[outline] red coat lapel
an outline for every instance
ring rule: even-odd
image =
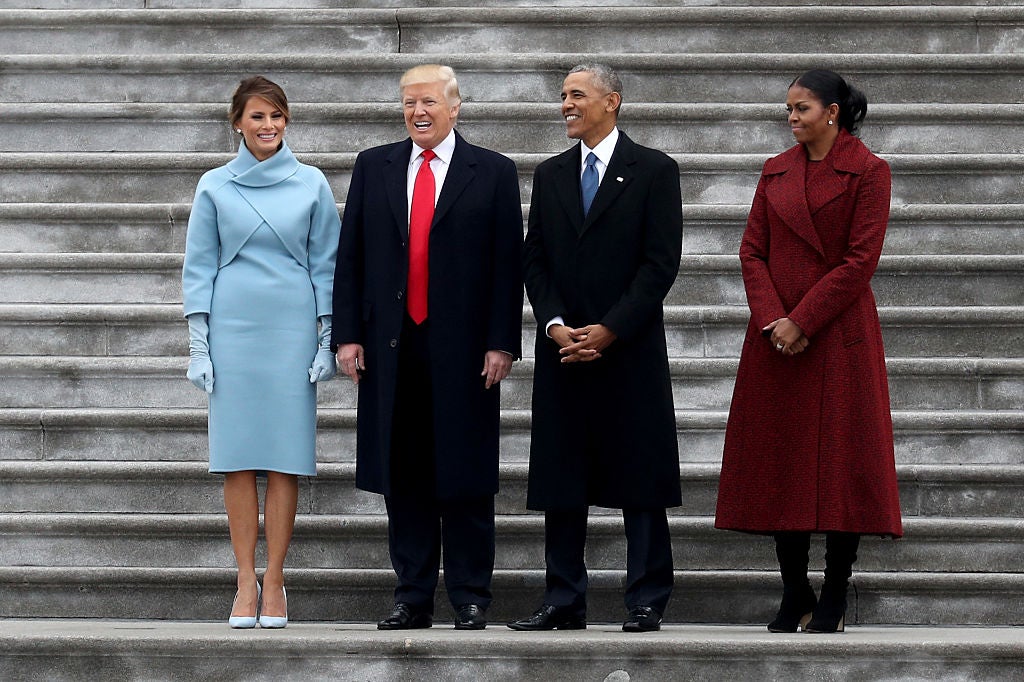
[[[764,176],[777,176],[766,186],[766,196],[769,204],[790,229],[824,256],[824,250],[813,223],[806,196],[805,184],[806,166],[806,154],[802,145],[797,145],[786,152],[769,160],[764,166]]]

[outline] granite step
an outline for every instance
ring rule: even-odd
[[[646,680],[761,682],[770,679],[851,679],[1018,680],[1024,657],[1024,643],[1019,628],[995,626],[969,628],[951,627],[860,626],[838,637],[770,634],[758,626],[669,625],[659,633],[623,635],[619,623],[591,624],[587,631],[530,633],[512,632],[496,621],[485,632],[452,632],[448,613],[439,612],[434,629],[411,632],[377,632],[373,623],[346,625],[335,623],[290,623],[286,631],[232,631],[222,623],[145,620],[130,621],[8,620],[0,636],[0,676],[10,680],[76,681],[87,675],[112,679],[131,671],[144,671],[149,678],[222,679],[228,677],[297,680],[323,679],[373,681],[401,679],[560,679],[568,682]]]
[[[0,354],[15,355],[114,356],[162,356],[187,354],[187,336],[180,304],[13,304],[0,304]],[[879,308],[886,350],[891,357],[975,357],[996,356],[1024,343],[1024,306],[897,306]],[[738,357],[749,318],[748,307],[669,305],[664,310],[669,357]],[[530,305],[523,309],[523,345],[526,356],[534,355],[537,324]]]
[[[0,183],[4,184],[6,201],[22,203],[93,201],[98,197],[114,202],[167,203],[191,202],[201,173],[232,160],[234,153],[171,153],[153,152],[91,153],[87,152],[49,153],[0,152]],[[893,204],[1016,203],[1024,193],[1024,154],[884,154],[893,169]],[[676,154],[671,155],[681,167],[682,199],[687,204],[743,204],[751,201],[766,154]],[[345,200],[356,152],[314,153],[296,150],[299,160],[324,170],[337,200]],[[508,154],[518,167],[523,202],[529,202],[533,170],[551,154]]]
[[[115,514],[223,514],[222,477],[209,474],[205,461],[171,462],[149,461],[50,461],[0,460],[0,513],[12,515],[14,528],[19,514],[55,515],[100,512]],[[1019,499],[1024,490],[1024,469],[1021,465],[946,463],[897,465],[902,510],[906,519],[1015,519],[1020,513]],[[344,527],[343,515],[382,515],[385,511],[382,496],[355,489],[355,466],[351,461],[335,462],[320,460],[317,477],[300,477],[299,512],[317,518],[325,514]],[[683,461],[681,468],[682,505],[669,511],[674,516],[713,516],[720,468],[718,462]],[[498,514],[525,514],[528,465],[525,461],[503,461],[500,471],[501,487],[496,504]],[[618,514],[613,510],[593,508],[595,518]]]
[[[579,7],[579,0],[546,0],[542,3],[538,0],[96,0],[89,3],[93,9],[204,9],[221,8],[244,9],[293,8],[315,9],[332,8],[489,7]],[[820,6],[820,0],[691,0],[588,0],[589,7],[696,7],[719,6],[723,7]],[[12,9],[68,9],[69,0],[6,0],[5,7]],[[832,6],[922,6],[921,0],[834,0]],[[987,6],[1020,5],[1019,0],[932,0],[926,4],[932,6],[954,5],[959,6],[983,5]]]
[[[164,567],[0,567],[0,588],[9,598],[0,601],[0,618],[67,618],[221,620],[226,616],[236,584],[234,568]],[[847,624],[954,625],[1018,625],[1024,623],[1024,603],[1017,597],[1024,588],[1024,574],[1017,572],[996,573],[855,571],[851,583]],[[675,595],[665,617],[669,623],[708,623],[765,624],[777,611],[781,584],[776,571],[675,571]],[[395,578],[392,569],[286,569],[291,622],[332,621],[375,623],[391,606]],[[496,624],[531,613],[540,604],[544,578],[543,568],[495,571],[493,583],[494,601],[487,615]],[[621,622],[625,614],[622,599],[625,570],[589,570],[588,619],[594,622]],[[443,588],[436,601],[438,618],[451,618]],[[749,543],[761,543],[766,557],[772,554],[771,539],[749,537]]]
[[[421,53],[459,50],[478,53],[560,53],[587,50],[609,53],[693,52],[786,52],[792,42],[778,39],[795,20],[801,26],[801,45],[805,50],[838,53],[1015,53],[1024,43],[1014,27],[1024,21],[1024,8],[1008,7],[585,7],[446,7],[379,9],[264,9],[256,14],[222,9],[128,10],[0,10],[0,36],[9,54],[97,54],[115,49],[121,54],[240,53],[257,41],[269,52],[321,53],[327,51],[394,53]]]
[[[0,441],[3,460],[60,462],[73,471],[79,462],[206,462],[208,454],[206,408],[176,409],[132,408],[44,408],[28,409],[0,409]],[[1024,413],[1018,410],[987,411],[965,410],[897,410],[893,412],[896,461],[902,465],[1024,465]],[[727,410],[692,410],[676,409],[676,424],[681,463],[713,463],[716,468],[721,457]],[[356,412],[352,409],[320,408],[318,416],[318,458],[325,476],[334,464],[350,464],[354,461]],[[502,463],[523,463],[528,460],[530,441],[530,412],[526,410],[502,410],[500,453]],[[969,469],[957,469],[967,477]]]
[[[229,9],[178,10],[132,9],[66,9],[54,10],[0,9],[0,42],[7,54],[66,54],[77,55],[107,53],[152,55],[191,52],[229,54],[250,49],[256,41],[269,52],[318,53],[340,50],[350,53],[385,53],[401,51],[400,27],[394,10],[364,9],[325,10],[268,9],[257,12],[240,12]]]
[[[187,357],[60,357],[0,356],[0,374],[6,378],[0,385],[0,404],[14,408],[101,407],[128,408],[202,407],[206,395],[184,379]],[[1024,358],[891,358],[887,359],[892,407],[898,410],[1018,410],[1024,393]],[[670,358],[675,408],[686,410],[721,410],[729,407],[738,360],[734,358]],[[528,358],[514,364],[511,375],[502,382],[501,403],[503,409],[529,410],[534,361]],[[318,403],[321,407],[354,408],[357,392],[349,381],[337,380],[319,384]]]
[[[190,152],[235,151],[239,140],[228,124],[224,103],[76,103],[0,103],[0,147],[7,152]],[[782,104],[692,103],[628,103],[623,109],[618,125],[635,139],[668,153],[776,153],[794,144]],[[860,136],[875,153],[984,153],[995,149],[1003,153],[1024,153],[1024,104],[876,104],[872,101],[869,118]],[[402,138],[406,133],[398,103],[318,103],[292,102],[288,139],[293,148],[317,153],[363,149]],[[470,140],[501,152],[554,153],[567,147],[565,128],[556,103],[494,103],[469,101],[461,109],[458,128]]]
[[[4,541],[4,567],[85,567],[214,568],[234,566],[225,514],[111,514],[98,511],[78,514],[0,514],[0,535]],[[903,537],[899,542],[866,537],[858,550],[857,571],[1004,573],[1017,571],[1024,544],[1024,520],[1012,518],[906,518]],[[299,515],[289,549],[287,565],[293,569],[390,569],[386,515]],[[713,528],[713,517],[674,516],[668,520],[676,566],[687,571],[774,571],[777,566],[772,540]],[[500,514],[496,519],[496,570],[528,570],[544,563],[544,516]],[[593,515],[588,523],[587,565],[590,570],[622,570],[627,552],[621,517],[616,515]],[[816,541],[811,550],[813,572],[824,569],[824,541]],[[257,564],[266,564],[265,547],[260,542]]]
[[[871,103],[1020,103],[1017,94],[1024,69],[1024,54],[838,54],[831,48],[822,53],[767,54],[760,52],[721,54],[702,53],[616,54],[601,52],[530,54],[483,54],[460,51],[392,54],[307,54],[248,52],[225,54],[122,55],[108,49],[108,53],[94,55],[0,54],[0,86],[7,102],[213,102],[226,104],[241,77],[264,72],[287,86],[290,98],[298,102],[337,102],[341,92],[347,102],[396,102],[398,76],[413,65],[430,61],[447,63],[459,73],[460,87],[467,102],[542,102],[555,105],[566,70],[576,63],[610,60],[623,79],[627,106],[629,102],[691,102],[698,101],[783,103],[788,84],[811,64],[823,64],[840,72],[870,96]]]
[[[188,203],[87,203],[0,203],[0,253],[22,252],[53,253],[182,253],[190,207]],[[884,250],[887,255],[942,254],[1017,254],[1024,243],[1024,204],[941,204],[899,204],[892,206]],[[750,204],[683,204],[683,252],[687,254],[737,254]],[[529,204],[522,204],[523,215],[528,215]]]
[[[181,301],[181,255],[160,253],[74,253],[0,253],[0,304],[173,304]],[[1019,284],[1024,265],[1024,255],[944,255],[882,255],[872,283],[878,304],[884,306],[1016,306],[1020,304]],[[738,257],[731,255],[684,255],[674,284],[665,299],[668,306],[689,306],[711,303],[730,306],[745,306],[746,300]]]

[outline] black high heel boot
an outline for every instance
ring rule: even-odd
[[[810,585],[807,575],[810,534],[790,532],[775,534],[776,551],[784,587],[782,601],[775,619],[767,625],[769,631],[779,633],[792,633],[805,626],[810,619],[817,602],[814,592]]]
[[[847,592],[849,579],[852,574],[852,567],[857,557],[860,535],[853,533],[842,533],[836,532],[826,534],[825,579],[820,598],[811,618],[804,630],[810,633],[832,633],[845,631],[845,613],[847,606]]]

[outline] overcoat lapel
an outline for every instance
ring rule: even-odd
[[[768,202],[786,225],[818,252],[824,255],[824,250],[812,219],[806,196],[805,180],[806,174],[806,154],[802,145],[798,145],[785,153],[770,160],[765,167],[765,174],[777,175],[778,179],[769,184],[766,190],[766,195]]]
[[[404,243],[408,237],[408,202],[407,191],[409,159],[412,149],[411,139],[407,139],[395,145],[386,158],[383,170],[385,191],[401,239]]]
[[[456,142],[451,162],[435,207],[431,230],[440,223],[444,216],[476,175],[474,168],[477,162],[474,154],[468,143],[456,132]]]
[[[562,205],[571,226],[576,233],[581,233],[583,228],[583,215],[580,185],[580,162],[581,157],[580,144],[575,146],[557,157],[559,169],[555,176],[555,193]]]
[[[621,130],[610,163],[599,186],[590,210],[584,219],[581,231],[585,232],[607,208],[613,204],[615,200],[631,182],[634,176],[633,166],[636,162],[634,152],[634,144]]]

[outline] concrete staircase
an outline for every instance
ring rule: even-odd
[[[297,679],[449,678],[678,679],[866,678],[1019,679],[1023,643],[1024,589],[1024,296],[1024,4],[1009,1],[760,3],[739,0],[550,2],[522,0],[299,0],[106,0],[83,12],[64,0],[9,0],[0,11],[0,360],[0,679],[223,678],[262,673]],[[231,158],[236,143],[224,120],[227,98],[241,76],[261,72],[282,83],[295,105],[288,140],[301,159],[325,169],[341,203],[357,151],[405,135],[396,101],[399,72],[416,63],[441,60],[457,69],[465,100],[459,128],[470,140],[509,153],[519,166],[526,203],[535,164],[567,146],[555,102],[566,68],[595,57],[617,66],[626,86],[621,126],[639,141],[672,153],[682,166],[685,227],[682,269],[667,306],[685,505],[672,513],[678,586],[665,632],[638,638],[601,625],[585,633],[526,635],[495,627],[468,637],[440,628],[410,636],[375,632],[371,625],[389,605],[392,585],[381,500],[354,489],[354,390],[343,380],[320,386],[319,477],[304,480],[288,578],[293,624],[283,633],[233,633],[222,623],[234,587],[219,479],[206,473],[205,398],[184,380],[187,335],[180,314],[180,266],[190,199],[200,173]],[[770,636],[762,628],[777,606],[779,588],[770,541],[711,528],[722,438],[746,313],[736,251],[761,162],[791,145],[781,102],[790,79],[815,64],[835,68],[865,90],[871,102],[863,137],[894,169],[893,213],[875,284],[887,347],[906,538],[898,543],[866,537],[851,592],[850,632],[840,637]],[[527,613],[537,604],[543,584],[542,518],[525,510],[532,361],[527,357],[504,385],[502,463],[493,623]],[[621,620],[624,545],[618,515],[594,509],[588,553],[592,622]],[[526,349],[533,349],[532,312],[525,306]],[[439,594],[438,619],[448,616]]]

